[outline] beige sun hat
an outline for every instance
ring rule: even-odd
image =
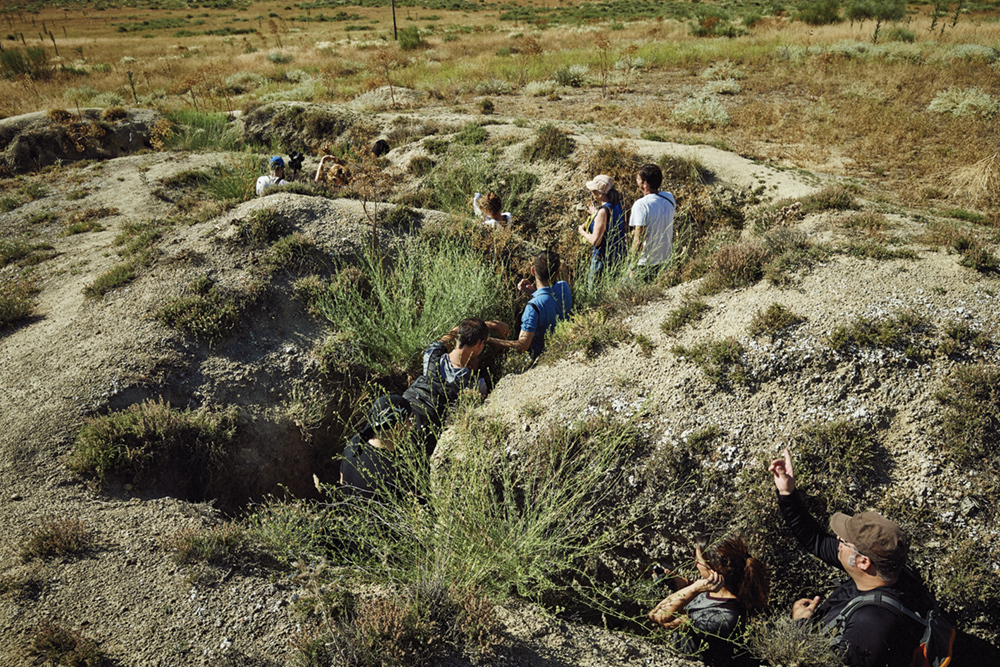
[[[615,186],[613,179],[605,174],[596,176],[593,180],[586,182],[587,190],[599,192],[602,194],[606,194],[612,190]]]

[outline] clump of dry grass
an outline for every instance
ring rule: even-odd
[[[84,522],[76,518],[49,517],[31,531],[26,542],[21,546],[20,557],[22,561],[26,562],[35,558],[48,558],[56,556],[69,556],[77,554],[85,550],[90,542],[90,535]]]
[[[951,177],[952,195],[967,200],[974,206],[994,206],[1000,204],[1000,153],[996,153],[984,158],[969,166],[958,168]]]

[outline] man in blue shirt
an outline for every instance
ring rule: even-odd
[[[554,282],[558,275],[560,262],[558,254],[551,251],[544,251],[536,257],[531,268],[534,286],[532,291],[532,279],[526,278],[519,282],[518,289],[532,296],[526,307],[522,316],[520,336],[512,341],[490,338],[489,343],[496,347],[531,353],[532,359],[536,359],[544,351],[544,336],[554,329],[557,321],[565,319],[569,316],[572,305],[572,295],[568,284],[564,281]]]

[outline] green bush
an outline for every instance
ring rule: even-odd
[[[489,134],[487,130],[476,123],[468,123],[455,135],[454,142],[458,144],[471,146],[483,144],[489,139]]]
[[[510,212],[515,221],[522,220],[532,204],[532,191],[539,182],[538,176],[526,171],[512,171],[496,159],[477,149],[469,149],[440,164],[426,179],[425,187],[433,194],[425,206],[461,216],[472,216],[470,203],[472,193],[493,191],[500,196],[504,210]]]
[[[748,333],[752,336],[758,336],[762,334],[767,334],[773,337],[778,335],[788,329],[805,321],[803,317],[797,315],[781,304],[773,303],[765,310],[758,310],[753,317],[748,328]]]
[[[607,348],[632,339],[633,335],[631,329],[618,317],[608,314],[604,309],[595,309],[584,311],[577,310],[569,319],[558,322],[554,331],[546,335],[545,350],[541,362],[552,363],[566,357],[573,352],[582,351],[586,358],[594,358]]]
[[[240,155],[229,159],[227,163],[215,165],[209,168],[205,182],[201,187],[211,198],[229,205],[235,205],[252,199],[255,195],[256,178],[260,175],[258,157],[251,155]]]
[[[912,311],[900,311],[888,317],[882,318],[860,317],[853,323],[836,327],[829,337],[831,347],[837,350],[845,350],[852,346],[880,348],[903,349],[913,344],[915,335],[925,331],[929,325],[927,319]]]
[[[698,321],[710,307],[702,301],[696,300],[686,300],[681,305],[674,309],[668,314],[667,318],[662,321],[660,327],[663,332],[669,334],[673,334],[688,324]]]
[[[206,292],[193,295],[175,298],[156,313],[156,319],[166,325],[177,329],[184,333],[203,340],[211,347],[222,341],[239,322],[244,312],[255,304],[264,292],[264,286],[259,283],[252,283],[240,289],[228,289],[215,284]]]
[[[415,26],[411,26],[398,31],[398,41],[400,48],[405,51],[426,48],[427,44],[420,34],[419,29]]]
[[[796,18],[810,25],[825,25],[837,23],[842,20],[840,15],[841,7],[841,0],[807,0],[800,8],[799,12],[796,14]]]
[[[842,210],[857,209],[858,205],[854,196],[854,189],[847,187],[831,186],[802,199],[801,215],[805,215],[817,213],[829,210]]]
[[[627,538],[628,528],[608,521],[608,499],[623,491],[623,465],[644,441],[634,424],[599,418],[567,425],[553,425],[540,430],[535,442],[515,455],[507,453],[507,427],[484,417],[469,406],[454,414],[455,438],[428,480],[422,450],[396,449],[402,478],[413,481],[414,494],[387,494],[385,502],[373,505],[355,497],[339,503],[289,512],[288,505],[269,504],[250,519],[251,530],[268,544],[274,544],[283,559],[302,562],[321,557],[333,566],[328,575],[364,586],[375,580],[383,590],[404,590],[438,581],[461,592],[478,591],[499,601],[515,595],[530,600],[580,599],[574,587],[588,581],[587,568],[596,568],[600,557]]]
[[[853,512],[859,495],[874,485],[879,479],[878,462],[886,460],[885,452],[872,430],[866,426],[843,420],[806,426],[793,436],[791,448],[796,452],[796,469],[797,485],[815,492],[812,501],[826,505],[821,514],[827,515],[837,511]]]
[[[276,241],[289,233],[288,223],[272,208],[261,208],[250,212],[247,217],[234,221],[237,230],[232,239],[233,243],[242,246],[260,247]]]
[[[22,51],[18,48],[8,48],[0,51],[0,76],[6,79],[12,79],[24,75],[31,79],[45,79],[51,75],[52,69],[48,63],[48,57],[43,47],[28,47]]]
[[[958,366],[949,382],[936,396],[945,409],[943,424],[944,444],[949,453],[963,463],[985,458],[996,462],[1000,461],[1000,400],[1000,367],[986,364],[979,364],[971,366]]]
[[[720,341],[707,341],[691,347],[674,346],[671,351],[676,355],[687,357],[699,367],[710,381],[717,386],[724,389],[730,388],[734,385],[748,385],[751,381],[749,370],[742,358],[745,349],[736,339],[731,337]]]
[[[435,161],[429,157],[419,155],[412,158],[408,164],[407,171],[415,176],[420,177],[428,175],[435,168]]]
[[[206,410],[177,410],[162,401],[149,401],[131,405],[125,410],[98,417],[88,418],[78,434],[68,465],[73,470],[93,475],[100,486],[113,474],[136,483],[156,476],[161,468],[171,465],[184,467],[192,481],[202,487],[211,479],[224,457],[226,448],[233,440],[236,429],[235,416],[230,413],[211,413]]]
[[[360,272],[368,285],[349,288],[353,281],[335,281],[320,299],[316,307],[338,332],[347,333],[360,346],[363,364],[380,373],[390,374],[407,370],[412,358],[420,354],[428,344],[445,333],[466,317],[478,316],[488,320],[498,313],[504,286],[500,284],[495,267],[485,262],[462,242],[453,240],[434,247],[426,242],[418,243],[401,251],[393,262],[367,248],[360,259]],[[339,267],[341,275],[355,269],[343,264]]]
[[[523,158],[532,162],[542,160],[561,160],[567,158],[576,149],[576,143],[570,135],[552,124],[545,124],[537,130],[535,139],[523,148]]]

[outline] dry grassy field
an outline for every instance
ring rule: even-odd
[[[0,92],[0,113],[6,116],[56,108],[126,105],[154,107],[160,110],[234,111],[255,101],[290,100],[340,103],[387,84],[426,91],[428,105],[472,110],[487,96],[500,116],[588,121],[608,128],[612,135],[715,144],[762,161],[885,182],[896,192],[933,205],[992,206],[998,202],[994,163],[988,160],[996,153],[1000,24],[993,5],[909,5],[901,21],[879,25],[873,20],[810,25],[795,8],[775,4],[764,10],[735,3],[709,5],[676,3],[655,8],[629,1],[597,6],[559,2],[512,5],[433,2],[396,8],[399,41],[393,40],[393,15],[389,6],[345,7],[323,2],[289,4],[220,2],[200,3],[94,3],[6,10],[0,14],[5,52]]]

